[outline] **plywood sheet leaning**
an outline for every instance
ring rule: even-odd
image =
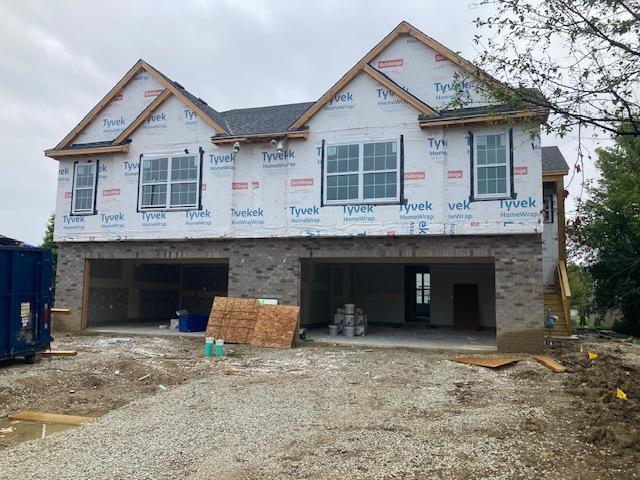
[[[295,306],[269,305],[260,305],[254,331],[249,345],[255,346],[279,348],[291,348],[298,328],[299,316],[299,307]]]
[[[216,297],[213,304],[205,334],[208,337],[213,337],[217,339],[223,339],[225,343],[249,343],[255,325],[259,303],[257,299],[236,298],[228,297]]]
[[[554,372],[561,373],[566,371],[566,367],[565,367],[553,359],[547,356],[543,355],[535,355],[531,358],[533,358],[540,363]]]
[[[515,363],[520,359],[509,357],[496,358],[480,357],[456,357],[451,360],[463,364],[475,365],[490,368],[498,368],[507,365]]]

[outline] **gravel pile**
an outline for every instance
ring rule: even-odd
[[[454,363],[444,355],[413,351],[330,347],[307,347],[288,351],[240,349],[247,356],[228,358],[213,364],[201,378],[137,401],[82,426],[5,450],[0,457],[0,478],[12,480],[42,478],[55,474],[56,479],[189,479],[378,478],[382,479],[471,478],[514,479],[547,478],[583,478],[585,459],[593,457],[595,451],[571,434],[571,406],[562,390],[562,378],[529,359],[498,371]],[[609,478],[605,471],[596,478]]]

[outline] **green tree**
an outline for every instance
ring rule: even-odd
[[[622,332],[636,335],[640,334],[640,137],[627,137],[621,136],[616,138],[614,147],[597,149],[598,158],[596,163],[601,175],[600,179],[587,185],[587,198],[578,203],[579,216],[575,219],[570,229],[577,249],[576,254],[583,258],[593,282],[595,308],[601,316],[608,311],[616,311],[622,314],[622,319],[617,326]]]
[[[51,284],[52,298],[55,298],[55,286],[57,263],[58,249],[57,244],[53,241],[55,218],[55,213],[52,213],[49,218],[47,224],[44,237],[40,247],[45,248],[49,248],[52,253],[52,275]]]
[[[587,321],[588,317],[591,312],[592,297],[591,278],[586,268],[579,264],[570,262],[567,267],[568,277],[571,293],[571,303],[572,307],[577,309],[579,317],[579,325],[582,327],[587,326]]]
[[[494,78],[489,78],[479,71],[474,76],[489,82],[478,82],[480,89],[487,88],[488,94],[502,103],[516,107],[525,103],[548,109],[552,114],[546,126],[549,132],[563,134],[577,126],[590,126],[617,135],[640,136],[640,99],[637,88],[640,83],[640,0],[476,0],[483,11],[491,10],[491,15],[477,18],[475,23],[479,30],[474,39],[481,51],[476,62]]]

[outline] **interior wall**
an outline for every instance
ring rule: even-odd
[[[384,323],[404,323],[405,312],[404,303],[405,299],[404,292],[404,265],[353,265],[353,303],[364,308],[369,324]]]
[[[167,321],[175,316],[175,310],[186,309],[191,313],[208,314],[215,296],[227,295],[228,286],[226,265],[153,264],[128,260],[91,260],[92,264],[89,291],[89,326],[98,326],[120,322],[155,320]]]
[[[494,266],[489,264],[475,265],[463,264],[431,264],[431,325],[453,326],[453,287],[454,283],[467,284],[478,284],[480,323],[481,327],[495,328],[496,324],[495,299],[495,277]]]
[[[404,266],[395,264],[340,264],[336,265],[320,264],[313,265],[304,263],[302,269],[302,304],[301,325],[327,325],[338,308],[343,307],[345,303],[353,303],[363,308],[368,316],[369,323],[404,323]]]

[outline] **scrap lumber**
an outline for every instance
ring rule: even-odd
[[[497,358],[485,357],[456,357],[451,359],[453,361],[465,364],[480,366],[488,368],[497,368],[501,367],[518,362],[519,360],[518,358],[506,357]]]
[[[218,339],[223,339],[225,343],[235,343],[244,344],[249,343],[254,329],[259,304],[257,299],[238,298],[226,297],[216,297],[213,304],[205,334],[206,337],[212,337]]]
[[[299,307],[295,306],[269,305],[260,305],[254,331],[250,341],[250,345],[255,346],[278,348],[291,348],[293,344],[298,327],[299,315]]]
[[[41,354],[44,356],[75,356],[77,355],[77,351],[75,350],[46,350]]]
[[[58,414],[30,411],[22,411],[8,416],[13,420],[18,420],[39,422],[54,423],[72,425],[79,425],[87,421],[92,419],[91,417],[71,415]]]
[[[540,363],[551,370],[557,373],[561,373],[566,371],[566,367],[565,367],[553,359],[547,356],[543,355],[535,355],[531,358],[533,358]]]
[[[51,313],[66,314],[70,314],[71,310],[67,308],[51,308],[50,311]]]

